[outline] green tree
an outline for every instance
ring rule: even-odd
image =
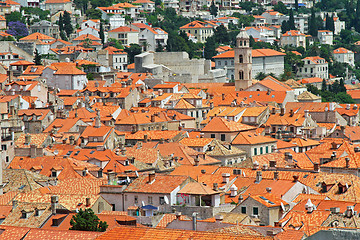
[[[60,34],[60,38],[65,41],[68,41],[68,39],[66,35],[65,31],[61,31]]]
[[[229,40],[229,35],[227,29],[223,26],[225,25],[221,25],[216,28],[215,27],[214,33],[215,41],[220,44],[229,44],[230,38]]]
[[[88,6],[89,0],[74,0],[74,4],[75,4],[77,8],[81,9],[81,12],[84,13],[85,13],[88,8]]]
[[[58,22],[59,28],[59,30],[61,33],[64,29],[63,16],[64,15],[60,14]]]
[[[322,84],[321,91],[324,91],[322,92],[327,91],[327,84],[325,79],[323,79]]]
[[[112,5],[113,3],[113,1],[111,0],[90,0],[90,1],[92,8],[96,9],[98,7],[108,7]]]
[[[71,228],[70,226],[69,230],[90,231],[104,232],[108,228],[108,224],[106,222],[100,221],[100,220],[94,213],[92,209],[89,208],[84,210],[80,209],[78,213],[71,218],[70,222]]]
[[[128,56],[128,62],[130,63],[134,63],[134,59],[136,55],[140,54],[142,51],[142,49],[140,45],[136,44],[132,44],[134,43],[130,44],[130,47],[125,47],[125,52],[127,52]]]
[[[210,6],[210,14],[214,16],[215,18],[217,16],[218,10],[217,6],[215,4],[214,0],[212,0],[212,2]]]
[[[327,29],[333,32],[335,31],[335,24],[333,15],[330,15],[332,16],[328,16],[330,17],[329,22],[329,29]]]
[[[240,2],[239,5],[242,9],[248,12],[250,12],[253,10],[251,9],[257,6],[257,4],[251,1],[243,1],[245,2]]]
[[[360,32],[360,1],[358,0],[357,3],[356,7],[355,22],[355,26],[354,26],[356,31],[359,32]]]
[[[23,23],[26,23],[26,20],[20,12],[16,11],[14,11],[9,14],[5,15],[6,17],[6,23],[19,21]]]
[[[255,79],[260,80],[262,80],[266,77],[268,76],[263,72],[259,72],[255,77]]]
[[[295,10],[298,11],[299,9],[299,5],[298,0],[295,0]]]
[[[311,15],[309,21],[309,29],[308,33],[313,36],[317,36],[318,31],[318,27],[316,21],[315,13],[315,9],[313,7],[311,10]]]
[[[283,14],[287,14],[286,15],[290,12],[289,11],[285,5],[282,1],[280,1],[275,5],[274,6],[274,11],[277,11]]]
[[[90,9],[86,10],[86,16],[90,19],[101,19],[102,15],[101,11],[98,9]]]
[[[64,30],[66,33],[66,34],[68,38],[73,31],[73,27],[72,25],[70,13],[66,11],[64,11],[63,22],[64,26]]]
[[[99,34],[101,41],[102,44],[104,44],[105,40],[104,29],[103,28],[103,24],[104,23],[100,22],[100,27]]]
[[[289,18],[289,26],[290,30],[294,30],[296,29],[295,26],[295,22],[294,18],[293,11],[294,10],[290,9]]]
[[[35,65],[42,65],[41,56],[38,52],[38,51],[36,48],[34,53],[35,57],[34,55],[34,61]]]
[[[206,40],[204,48],[204,58],[206,59],[210,59],[214,56],[216,55],[216,43],[214,37],[212,36],[213,37],[208,37]]]

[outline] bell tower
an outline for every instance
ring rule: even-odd
[[[235,75],[234,73],[235,79],[235,90],[238,91],[245,89],[252,85],[252,49],[250,46],[250,39],[243,26],[236,38],[236,45],[234,53],[234,63]]]

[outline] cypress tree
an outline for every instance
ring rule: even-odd
[[[295,23],[294,18],[293,11],[294,10],[290,9],[289,20],[288,26],[290,30],[294,30],[296,29],[295,27]]]
[[[42,65],[41,56],[36,48],[34,53],[35,57],[34,55],[34,61],[35,65]]]
[[[103,26],[102,22],[100,22],[100,29],[99,34],[101,41],[102,44],[104,44],[105,40],[105,38]]]
[[[64,30],[66,33],[67,37],[71,36],[70,35],[73,31],[73,27],[71,22],[71,18],[70,14],[66,11],[65,10],[63,18]]]

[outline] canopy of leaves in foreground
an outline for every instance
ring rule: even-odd
[[[94,213],[92,209],[86,209],[84,210],[80,209],[78,213],[72,217],[70,223],[72,227],[69,228],[69,230],[94,231],[101,232],[107,231],[106,230],[109,225],[105,222],[99,220],[99,219]]]

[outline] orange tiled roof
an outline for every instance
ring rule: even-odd
[[[219,117],[214,117],[202,130],[202,132],[237,132],[250,130],[254,130],[256,128],[255,127],[244,124],[238,123],[234,121],[229,120]]]
[[[50,40],[52,41],[56,39],[54,38],[38,32],[36,32],[34,33],[33,33],[27,36],[20,39],[18,40],[23,41],[27,41],[32,40],[30,41],[37,40]]]

